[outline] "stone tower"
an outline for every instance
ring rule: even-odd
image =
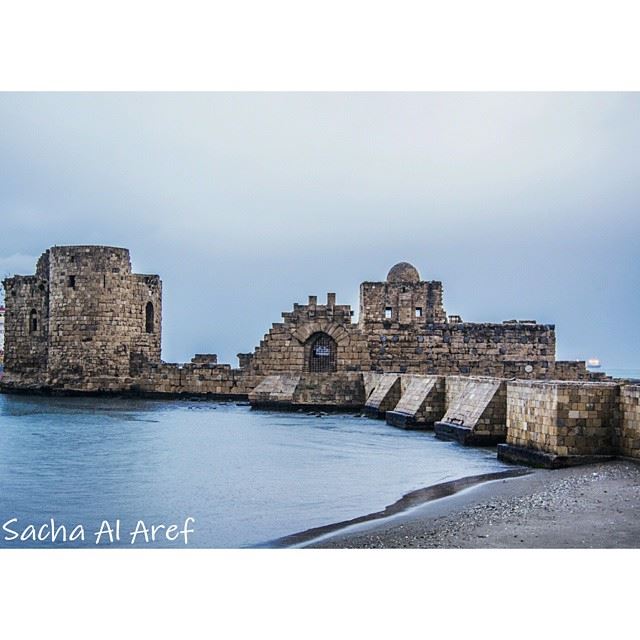
[[[370,324],[387,324],[396,323],[403,326],[431,322],[446,322],[446,315],[442,301],[442,283],[438,281],[421,281],[417,268],[406,262],[402,262],[393,266],[389,271],[385,282],[362,282],[360,289],[360,311],[359,322],[363,328]]]
[[[5,358],[6,382],[29,379],[39,386],[88,390],[96,389],[121,390],[127,387],[131,375],[142,361],[160,361],[161,335],[161,282],[158,276],[132,274],[129,251],[122,248],[95,246],[56,246],[46,251],[38,260],[35,276],[16,276],[5,280],[7,350]]]

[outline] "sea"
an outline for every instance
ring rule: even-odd
[[[431,432],[404,431],[361,415],[260,411],[241,403],[204,401],[50,397],[0,394],[0,547],[181,548],[233,548],[282,546],[277,542],[300,533],[377,512],[420,489],[463,478],[504,471],[511,467],[497,460],[494,448],[465,448],[456,443],[437,440]]]
[[[606,375],[614,378],[618,378],[640,382],[640,368],[607,368],[602,370],[600,369],[591,368],[590,371],[594,372],[603,371]]]

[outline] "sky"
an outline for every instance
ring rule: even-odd
[[[36,258],[51,245],[98,244],[129,247],[135,272],[159,274],[163,281],[163,359],[170,362],[189,361],[194,353],[218,353],[219,361],[237,365],[236,353],[252,351],[282,312],[316,294],[322,303],[328,291],[336,292],[338,304],[351,304],[357,319],[359,282],[384,280],[391,265],[406,260],[417,266],[423,279],[443,281],[445,310],[470,322],[496,322],[516,318],[556,324],[558,359],[600,358],[605,368],[640,368],[640,93],[0,93],[0,276],[34,273]]]

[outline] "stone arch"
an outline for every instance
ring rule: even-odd
[[[337,369],[337,343],[328,333],[322,332],[316,332],[309,337],[305,344],[305,371],[316,373],[322,373],[335,372]]]
[[[342,343],[348,339],[349,335],[344,327],[334,322],[310,322],[298,327],[291,335],[302,344],[306,344],[310,337],[316,333],[325,333],[338,343]]]
[[[150,300],[146,305],[145,310],[145,331],[149,334],[154,333],[154,309],[153,304]]]

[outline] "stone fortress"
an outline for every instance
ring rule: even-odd
[[[590,373],[583,362],[555,361],[555,327],[529,320],[498,323],[472,323],[444,311],[442,282],[421,280],[416,268],[401,262],[390,270],[385,281],[361,283],[359,316],[355,323],[350,306],[336,304],[335,294],[329,293],[323,305],[313,296],[282,315],[282,322],[274,323],[253,353],[238,354],[239,367],[218,363],[215,354],[196,354],[188,364],[165,363],[161,359],[162,286],[159,276],[133,274],[128,249],[96,246],[54,246],[39,258],[34,275],[5,278],[5,371],[0,388],[4,392],[108,393],[166,397],[189,396],[247,399],[257,407],[360,410],[403,428],[434,429],[439,437],[455,439],[465,444],[498,444],[501,458],[551,466],[583,462],[604,456],[623,455],[640,457],[640,387]]]
[[[161,338],[161,283],[158,276],[132,274],[128,250],[108,247],[77,246],[73,247],[54,247],[46,251],[38,261],[35,275],[10,277],[4,281],[6,304],[5,352],[6,380],[11,385],[30,388],[82,390],[126,390],[131,371],[139,362],[160,360]]]

